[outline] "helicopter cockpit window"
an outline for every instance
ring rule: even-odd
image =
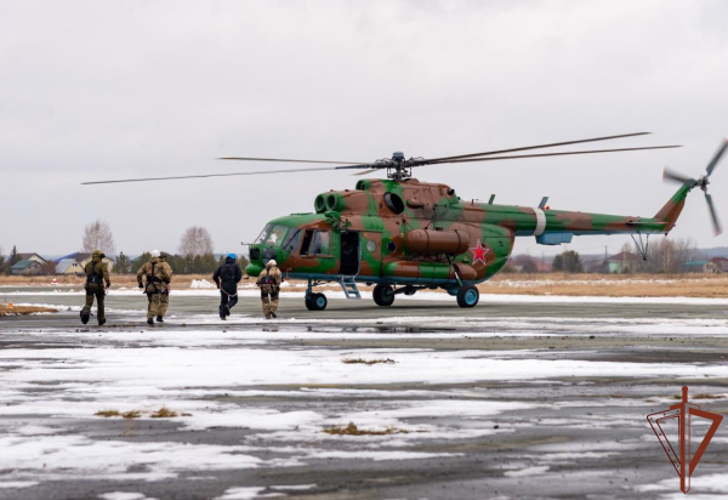
[[[311,246],[309,250],[309,255],[331,255],[331,249],[330,232],[326,231],[315,231],[313,239]]]
[[[257,238],[254,243],[257,244],[261,244],[265,243],[267,237],[270,233],[273,227],[272,224],[267,224],[263,230]]]
[[[292,252],[296,250],[301,240],[302,234],[302,230],[295,228],[290,230],[283,243],[282,249],[287,252]]]
[[[288,227],[280,225],[273,226],[269,223],[254,243],[259,244],[264,244],[273,247],[279,247],[283,241]]]

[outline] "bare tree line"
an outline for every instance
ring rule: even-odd
[[[116,255],[116,247],[112,231],[110,225],[105,221],[101,220],[97,220],[85,226],[83,233],[81,251],[89,254],[95,250],[102,250],[107,256],[111,257]],[[206,228],[199,226],[194,226],[187,229],[183,234],[180,241],[178,249],[181,256],[193,258],[214,255],[214,249],[212,237]]]

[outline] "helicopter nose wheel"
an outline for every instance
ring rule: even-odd
[[[389,285],[379,283],[375,286],[372,293],[374,302],[379,306],[384,307],[388,307],[392,305],[395,299],[394,289]]]
[[[326,309],[327,305],[327,299],[325,295],[321,293],[314,293],[306,296],[305,301],[306,308],[311,311],[321,311]]]
[[[458,305],[462,308],[471,308],[476,306],[479,301],[479,292],[477,288],[473,285],[463,285],[458,290],[457,297],[457,301]]]

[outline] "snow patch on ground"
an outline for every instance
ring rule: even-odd
[[[86,479],[95,478],[102,479],[121,478],[153,481],[177,478],[179,472],[202,470],[223,470],[253,468],[264,465],[264,461],[242,453],[243,449],[236,446],[228,446],[163,442],[96,441],[80,435],[63,435],[47,436],[40,440],[6,434],[0,437],[0,447],[3,451],[2,465],[24,473],[35,471],[43,476],[59,474],[61,480]]]
[[[534,467],[529,467],[522,469],[514,471],[508,471],[503,474],[507,477],[511,477],[515,478],[536,476],[541,475],[549,471],[549,466],[536,466]]]
[[[697,490],[701,492],[719,493],[728,494],[728,474],[709,474],[707,475],[694,475],[691,479],[691,489]],[[654,492],[673,491],[679,487],[679,478],[675,478],[661,481],[655,484],[638,486],[636,489],[641,492]],[[684,494],[678,492],[679,498],[686,498]],[[699,498],[691,492],[689,498]],[[717,498],[714,494],[709,496]],[[726,498],[723,494],[720,498]]]
[[[0,483],[0,489],[15,489],[26,488],[38,485],[39,483],[35,481],[4,481]]]
[[[143,493],[127,492],[111,492],[99,495],[98,499],[105,500],[158,500],[151,497],[146,497]]]
[[[193,279],[190,284],[190,289],[215,289],[218,287],[213,283],[206,279],[196,280],[198,279]]]
[[[480,299],[481,303],[552,303],[585,304],[599,303],[610,304],[676,304],[699,305],[728,305],[728,298],[670,297],[629,297],[571,296],[543,295],[545,296],[492,294],[483,293]],[[217,297],[219,293],[215,285],[204,279],[192,281],[195,285],[189,289],[173,289],[173,295],[192,297],[198,296]],[[9,291],[4,295],[13,296],[33,295],[42,296],[80,296],[85,294],[84,289],[56,289],[44,290],[17,290]],[[454,302],[454,298],[445,293],[422,291],[412,296],[400,295],[396,300],[414,300],[425,301]],[[109,296],[135,296],[140,295],[140,290],[133,288],[110,289]],[[259,292],[256,286],[239,286],[239,297],[259,297]],[[347,299],[342,291],[325,290],[328,299],[341,300]],[[281,297],[303,299],[305,291],[287,291],[281,293]],[[367,299],[373,298],[371,292],[361,291],[362,298]]]
[[[214,498],[213,500],[252,500],[258,498],[267,498],[281,496],[285,496],[278,493],[268,494],[264,496],[260,496],[260,493],[266,489],[262,487],[236,487],[227,489],[222,496]]]

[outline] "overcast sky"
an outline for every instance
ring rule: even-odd
[[[614,147],[683,143],[683,149],[590,156],[427,167],[416,171],[419,180],[448,183],[463,197],[485,199],[496,192],[497,202],[534,206],[547,194],[552,208],[652,217],[678,186],[662,183],[661,172],[665,165],[698,177],[728,130],[728,2],[722,1],[378,1],[198,1],[0,1],[0,244],[7,253],[14,243],[18,250],[60,255],[80,249],[84,225],[100,217],[112,226],[118,250],[133,254],[154,248],[175,252],[184,229],[195,224],[209,228],[218,252],[241,252],[240,241],[252,241],[268,219],[294,212],[312,211],[314,197],[323,190],[353,188],[357,178],[344,173],[316,173],[84,187],[82,181],[143,176],[184,175],[271,167],[214,160],[221,155],[262,156],[371,161],[401,149],[408,156],[433,157],[604,135],[651,130],[655,135],[613,142]],[[704,200],[694,191],[671,237],[692,237],[701,247],[728,245],[728,236],[714,238]],[[617,252],[628,236],[577,237],[570,247],[586,253]],[[710,190],[728,227],[728,160],[716,170]],[[514,252],[552,253],[565,247],[541,247],[531,238],[519,238]]]

